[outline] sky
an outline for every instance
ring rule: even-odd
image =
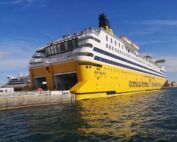
[[[103,12],[108,16],[111,25],[114,32],[117,36],[124,35],[126,36],[140,46],[140,52],[151,54],[153,57],[166,59],[165,68],[166,66],[167,78],[170,80],[177,80],[177,7],[176,9],[177,0],[103,0],[32,0],[0,0],[0,84],[7,82],[7,76],[23,74],[28,74],[28,67],[29,61],[35,50],[35,49],[43,46],[50,42],[59,38],[63,35],[69,34],[75,32],[77,32],[89,27],[98,27],[98,15]]]

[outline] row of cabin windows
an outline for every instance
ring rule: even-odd
[[[92,48],[94,46],[90,43],[86,43],[79,45],[78,48],[84,47],[88,47]]]
[[[91,53],[87,52],[79,52],[74,54],[76,55],[74,56],[87,56],[91,57],[95,56]]]
[[[44,62],[32,62],[29,64],[34,65],[35,65],[43,63]]]
[[[139,58],[133,57],[133,56],[122,51],[118,49],[113,47],[113,46],[106,44],[106,48],[108,48],[108,49],[113,51],[117,53],[119,53],[131,59],[134,59],[135,61],[143,63],[145,66],[145,64],[149,66],[154,67],[151,65],[143,62],[142,59],[137,59]],[[129,52],[129,51],[128,50],[128,52]]]
[[[67,52],[71,51],[76,48],[78,48],[78,39],[76,38],[77,39],[73,39],[68,41],[60,42],[62,43],[53,44],[46,48],[46,54],[49,56],[53,55]]]
[[[110,43],[113,44],[114,43],[116,47],[117,44],[117,42],[116,39],[113,43],[113,39],[111,37],[110,39]],[[109,42],[109,39],[107,35],[106,36],[106,41]],[[120,42],[119,45],[118,43],[119,47],[121,46]],[[122,46],[123,46],[123,45],[122,44]]]
[[[127,54],[122,51],[118,49],[113,47],[113,46],[106,44],[106,48],[108,48],[108,49],[121,54],[124,55],[125,55]]]
[[[109,49],[111,49],[111,45],[106,44],[107,49],[109,45]],[[119,47],[121,47],[122,47],[123,50],[124,48],[123,44],[122,46],[121,46],[120,45],[119,43]]]

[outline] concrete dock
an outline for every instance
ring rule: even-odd
[[[36,92],[18,92],[20,93],[12,94],[8,94],[0,95],[0,110],[4,110],[18,108],[29,107],[36,106],[49,105],[56,104],[73,103],[75,102],[75,96],[72,94],[67,94],[53,93],[50,92],[46,93],[40,92],[42,93]]]

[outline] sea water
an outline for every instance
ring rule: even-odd
[[[155,92],[137,94],[133,94],[121,96],[107,98],[93,99],[80,101],[72,104],[58,105],[35,107],[2,111],[0,113],[0,142],[91,142],[137,142],[177,142],[177,89],[168,89]]]

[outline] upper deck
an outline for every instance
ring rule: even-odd
[[[36,53],[32,57],[30,61],[30,68],[39,67],[43,65],[54,64],[60,64],[65,62],[76,61],[87,61],[108,64],[112,66],[127,67],[127,69],[133,69],[137,71],[147,72],[152,74],[156,74],[160,75],[165,76],[165,71],[162,65],[162,60],[158,60],[146,54],[140,54],[139,50],[139,46],[124,36],[123,37],[119,37],[114,34],[107,18],[104,14],[101,14],[99,18],[99,28],[97,29],[89,28],[77,33],[72,34],[63,36],[62,38],[52,42],[41,48],[36,50]]]
[[[162,66],[153,58],[150,56],[144,55],[139,53],[138,49],[140,48],[133,43],[133,42],[129,44],[125,42],[125,38],[120,37],[120,38],[114,35],[107,33],[104,29],[100,28],[101,29],[95,29],[89,28],[79,33],[75,33],[71,35],[65,36],[62,38],[52,42],[45,46],[41,48],[36,50],[36,52],[32,57],[30,61],[30,67],[40,66],[42,64],[46,64],[66,61],[69,60],[73,60],[82,59],[77,57],[94,57],[93,47],[97,47],[102,49],[115,55],[121,56],[121,57],[126,59],[148,67],[151,68],[158,69],[156,68],[161,68],[161,70],[164,70]]]

